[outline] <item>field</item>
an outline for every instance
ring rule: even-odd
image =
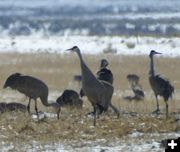
[[[87,64],[94,73],[98,70],[100,61],[103,57],[109,60],[109,67],[112,71],[114,75],[114,87],[115,89],[112,101],[113,104],[120,109],[121,115],[119,119],[110,111],[108,115],[102,115],[97,121],[97,126],[93,128],[93,119],[85,115],[93,109],[87,99],[83,98],[84,102],[83,111],[73,110],[66,108],[62,109],[59,121],[53,115],[53,109],[45,107],[39,102],[38,105],[39,110],[47,113],[41,115],[43,118],[38,122],[27,114],[19,112],[8,112],[0,114],[0,137],[1,141],[0,145],[4,150],[21,151],[37,149],[41,151],[45,150],[56,151],[62,150],[67,151],[79,150],[84,151],[111,151],[116,148],[117,151],[124,150],[121,143],[126,146],[131,144],[130,138],[137,147],[143,146],[145,143],[151,145],[145,150],[149,151],[155,148],[161,148],[156,145],[152,145],[154,141],[158,143],[165,138],[177,135],[180,128],[176,122],[176,116],[180,114],[180,106],[179,102],[180,96],[180,77],[180,69],[179,71],[180,62],[179,58],[171,58],[159,57],[155,58],[155,71],[170,79],[175,88],[175,92],[173,100],[169,102],[170,116],[167,120],[165,117],[165,106],[164,101],[160,98],[160,104],[163,114],[159,116],[150,114],[156,107],[155,98],[150,88],[148,79],[149,67],[149,58],[146,56],[125,56],[105,54],[97,55],[85,55],[84,58]],[[1,53],[0,58],[0,67],[1,71],[0,84],[2,88],[6,79],[10,74],[18,72],[26,75],[30,75],[38,78],[44,81],[49,86],[49,102],[55,101],[65,89],[73,89],[79,92],[80,88],[79,84],[73,80],[73,76],[81,73],[77,55],[68,53],[63,54],[47,53],[24,53]],[[133,94],[126,79],[126,74],[134,74],[140,75],[140,82],[145,92],[145,100],[138,102],[128,102],[122,99],[124,96]],[[11,89],[0,89],[0,102],[19,102],[27,105],[28,99],[23,95]],[[34,112],[34,104],[32,103],[31,111]],[[50,117],[43,117],[51,113]]]

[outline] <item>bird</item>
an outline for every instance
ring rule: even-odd
[[[105,59],[101,59],[100,66],[99,70],[96,72],[96,78],[99,80],[105,81],[111,83],[109,84],[113,84],[113,75],[111,71],[112,70],[107,69],[108,64],[109,64],[107,60]],[[80,92],[80,96],[82,97],[86,95],[84,93],[81,87]]]
[[[101,114],[103,111],[107,111],[109,106],[111,105],[111,106],[117,114],[118,118],[119,116],[119,111],[116,107],[112,105],[111,100],[113,93],[114,89],[112,85],[109,83],[105,81],[99,80],[96,77],[89,68],[84,61],[79,48],[76,46],[75,46],[71,48],[67,51],[76,52],[78,56],[80,61],[82,80],[82,88],[89,101],[90,101],[93,107],[94,111],[94,126],[96,126],[96,117],[97,111],[95,110],[99,110],[97,114]]]
[[[166,105],[166,117],[168,117],[168,101],[170,97],[171,99],[174,92],[174,87],[170,82],[170,81],[158,74],[155,74],[154,68],[154,64],[153,59],[154,55],[158,54],[162,54],[153,50],[152,49],[149,55],[150,60],[150,64],[149,79],[150,85],[154,93],[156,99],[157,107],[157,109],[152,113],[158,113],[156,114],[160,113],[158,98],[158,95],[163,97]]]
[[[80,99],[79,95],[76,91],[67,89],[65,90],[64,90],[61,96],[57,98],[56,102],[60,105],[60,107],[66,106],[75,107],[79,109],[82,109],[83,103],[82,99]]]
[[[128,74],[126,77],[129,82],[129,83],[134,94],[134,96],[127,96],[123,98],[129,101],[136,100],[134,101],[139,101],[144,99],[144,93],[142,87],[139,83],[139,79],[140,79],[138,75],[134,74]]]
[[[113,75],[111,71],[112,70],[107,69],[108,64],[109,64],[107,60],[106,59],[102,59],[101,62],[99,71],[96,73],[97,79],[109,82],[111,84],[113,84]]]
[[[107,60],[105,59],[101,59],[100,63],[100,67],[99,69],[96,73],[96,78],[99,80],[105,81],[111,83],[109,84],[113,84],[113,75],[111,71],[112,70],[107,69],[107,67],[109,64]],[[80,89],[80,93],[79,93],[81,98],[85,96],[85,94],[82,88]],[[88,115],[91,114],[93,114],[93,112],[89,112],[91,113],[88,113]],[[111,108],[111,105],[110,106]]]
[[[27,110],[26,106],[23,104],[15,102],[5,103],[6,102],[1,102],[0,105],[0,112],[13,111],[20,110],[18,111],[26,112]]]
[[[41,101],[44,106],[51,106],[59,111],[60,110],[60,106],[56,103],[48,103],[48,86],[42,81],[34,77],[26,75],[22,75],[21,73],[14,73],[9,76],[5,82],[3,88],[5,88],[9,87],[14,90],[18,90],[21,93],[26,95],[29,99],[29,101],[27,107],[28,112],[30,115],[30,105],[32,98],[35,102],[35,109],[38,119],[39,119],[37,104],[37,100],[39,97]]]

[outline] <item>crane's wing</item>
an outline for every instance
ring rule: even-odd
[[[150,77],[150,80],[151,86],[155,93],[160,95],[164,97],[165,100],[168,100],[169,97],[172,97],[172,95],[174,92],[174,88],[171,84],[169,80],[165,78],[160,75],[157,75],[153,77]]]

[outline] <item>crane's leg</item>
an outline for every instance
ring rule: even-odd
[[[114,111],[117,115],[118,119],[120,115],[120,114],[118,109],[114,106],[113,106],[111,102],[109,106],[110,106]]]
[[[157,105],[157,108],[154,112],[153,110],[153,113],[158,114],[160,114],[159,104],[157,95],[155,94],[156,101]]]
[[[93,110],[92,112],[89,112],[85,115],[89,116],[88,115],[94,116],[94,104],[92,102]]]
[[[104,109],[101,105],[97,104],[96,105],[96,114],[99,114],[97,116],[98,118],[100,114],[103,114],[101,113],[105,110]],[[94,117],[95,113],[94,108],[93,111],[86,114],[89,115],[93,115]],[[91,105],[94,107],[94,104]]]
[[[165,101],[166,105],[166,118],[168,118],[168,105],[167,101]]]
[[[37,101],[35,99],[35,109],[37,117],[38,121],[39,119],[39,117],[37,105]]]
[[[60,116],[59,117],[61,109],[60,106],[57,112],[57,117],[59,120]]]
[[[94,126],[96,126],[96,105],[95,104],[93,105],[94,111]]]
[[[27,109],[30,116],[30,106],[31,98],[29,98],[29,103],[28,101]]]
[[[105,111],[106,111],[103,106],[102,106],[98,104],[96,104],[96,106],[98,111],[97,115],[98,113],[98,116],[104,112]]]

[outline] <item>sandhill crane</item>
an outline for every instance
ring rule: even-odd
[[[102,59],[100,63],[100,69],[97,71],[96,76],[98,80],[102,80],[111,83],[109,84],[113,84],[113,75],[111,71],[112,70],[107,69],[108,64],[109,64],[107,60],[106,59]],[[82,87],[80,91],[80,95],[81,97],[85,96],[84,91],[83,93]]]
[[[111,71],[112,70],[107,69],[108,64],[109,64],[107,60],[106,59],[102,59],[101,62],[99,71],[96,73],[97,77],[97,79],[109,82],[111,84],[113,84],[113,75]]]
[[[58,103],[48,103],[48,88],[46,84],[40,80],[31,76],[23,75],[19,73],[15,73],[15,74],[10,75],[7,79],[5,83],[3,88],[5,88],[9,87],[20,92],[24,94],[28,97],[29,97],[29,102],[27,106],[27,109],[30,115],[30,105],[31,99],[34,99],[35,103],[35,109],[38,119],[39,119],[37,104],[37,99],[40,98],[43,105],[46,106],[51,106],[55,108],[56,109],[60,108],[59,107]]]
[[[164,99],[166,106],[166,117],[168,117],[168,102],[167,102],[169,98],[172,98],[172,95],[174,91],[174,88],[167,79],[163,78],[159,75],[155,75],[154,67],[153,56],[156,54],[162,54],[157,52],[153,50],[152,50],[149,55],[150,59],[150,63],[149,80],[150,84],[153,91],[154,92],[157,104],[157,109],[153,112],[158,114],[160,112],[158,100],[158,95],[162,96]]]
[[[10,111],[14,111],[18,110],[24,112],[28,111],[27,110],[26,106],[20,103],[12,102],[8,103],[2,102],[0,104],[0,112]]]
[[[72,90],[64,90],[64,91],[61,96],[57,98],[56,102],[60,105],[60,107],[66,106],[75,107],[82,109],[83,103],[83,102],[79,97],[79,95],[76,91]]]
[[[134,100],[137,101],[143,100],[144,98],[144,93],[140,84],[139,83],[139,78],[140,80],[139,76],[138,76],[135,74],[128,74],[127,77],[126,77],[129,82],[130,85],[133,92],[134,92],[134,96],[128,96],[123,98],[130,101]]]
[[[111,100],[113,93],[114,89],[112,85],[106,81],[98,80],[91,71],[86,64],[83,59],[79,48],[76,46],[75,46],[72,48],[67,50],[74,52],[76,52],[80,60],[81,69],[82,75],[82,88],[89,101],[91,102],[94,109],[94,127],[96,124],[96,114],[97,106],[100,111],[99,112],[100,115],[103,111],[107,111],[109,106],[111,105],[111,106],[117,114],[119,118],[119,113],[118,109],[111,104]]]
[[[100,80],[106,81],[112,84],[113,84],[113,75],[111,71],[112,70],[107,69],[108,64],[109,64],[107,60],[106,59],[102,59],[100,63],[100,67],[96,74],[97,79]],[[82,76],[80,75],[75,75],[74,78],[74,80],[79,82],[79,84],[82,80]],[[80,94],[82,93],[83,97],[84,96],[83,92],[82,91],[81,93],[82,89],[80,92],[81,92]]]

